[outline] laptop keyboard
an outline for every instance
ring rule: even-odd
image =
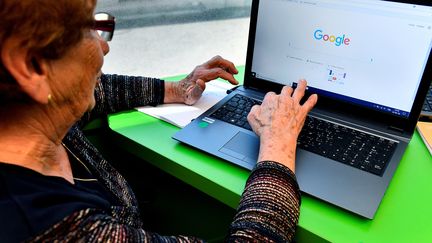
[[[396,148],[397,142],[356,130],[327,121],[310,116],[308,116],[298,139],[298,147],[308,151],[340,162],[377,175],[381,176]],[[247,120],[247,116],[252,106],[257,104],[261,104],[261,101],[250,98],[237,94],[217,110],[209,116],[247,129],[252,130]]]
[[[427,95],[424,102],[422,110],[424,112],[430,112],[428,113],[432,112],[432,85],[431,85],[428,90]]]
[[[298,142],[298,146],[303,149],[343,163],[377,175],[381,175],[386,167],[396,147],[397,143],[393,141],[346,127],[310,116],[308,116],[306,120],[302,131],[299,136]]]
[[[252,130],[247,120],[247,116],[253,105],[259,105],[263,102],[251,98],[236,94],[227,102],[217,110],[209,116],[211,117],[228,122],[229,123],[242,127],[249,130]]]

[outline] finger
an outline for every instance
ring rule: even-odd
[[[307,113],[309,113],[313,108],[316,104],[318,100],[318,96],[315,94],[314,94],[310,96],[302,106],[302,109]]]
[[[232,74],[237,74],[238,72],[238,71],[234,64],[231,62],[225,59],[220,56],[215,56],[207,62],[205,63],[208,68],[212,68],[219,67]]]
[[[204,83],[206,82],[201,79],[198,79],[196,82],[196,84],[202,89],[200,90],[205,90],[206,84]]]
[[[270,91],[271,92],[267,92],[265,95],[261,105],[263,106],[264,105],[268,105],[266,104],[271,103],[272,99],[273,101],[276,96],[276,94],[274,92]]]
[[[258,105],[253,105],[249,113],[248,114],[247,119],[250,124],[255,122],[255,117],[258,115],[260,106]]]
[[[192,98],[198,100],[201,96],[204,90],[198,85],[194,85],[192,90],[191,93]]]
[[[203,64],[209,67],[214,67],[216,63],[216,67],[219,63],[219,62],[222,58],[222,57],[218,55],[213,57],[205,63]]]
[[[291,97],[291,96],[293,92],[293,88],[289,86],[284,86],[281,91],[281,95],[284,96]]]
[[[278,106],[284,110],[288,108],[286,107],[290,107],[292,106],[294,101],[292,98],[293,88],[289,86],[284,86],[279,97],[278,101]]]
[[[238,82],[231,73],[225,71],[224,69],[217,67],[218,68],[213,68],[206,71],[205,71],[206,73],[200,78],[202,79],[206,82],[219,78],[221,78],[230,82],[231,84],[236,85],[238,84]]]
[[[305,94],[305,90],[307,86],[307,84],[306,80],[302,79],[303,80],[299,80],[299,82],[292,96],[293,98],[296,102],[300,102],[300,101],[304,95]]]
[[[233,63],[227,60],[224,59],[220,61],[219,67],[223,68],[228,72],[229,72],[233,74],[238,74],[238,70],[237,69]]]
[[[276,109],[279,107],[279,100],[277,95],[273,92],[268,92],[264,97],[263,102],[262,100],[261,108],[262,114],[270,116],[269,114],[270,114]]]
[[[260,106],[258,105],[254,105],[251,109],[247,117],[247,120],[253,131],[259,136],[260,136],[260,125],[257,118],[259,116],[260,112]]]
[[[203,91],[199,85],[195,85],[191,87],[187,92],[185,103],[185,104],[189,105],[193,105],[194,104],[199,100],[202,95]]]

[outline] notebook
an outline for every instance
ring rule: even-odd
[[[284,85],[295,86],[298,79],[305,78],[308,82],[307,96],[315,92],[319,96],[318,103],[310,113],[300,135],[296,153],[296,174],[301,191],[329,203],[369,219],[374,217],[415,129],[431,78],[432,3],[423,1],[423,5],[390,1],[368,0],[347,0],[343,1],[329,0],[253,0],[244,81],[244,85],[240,86],[172,137],[178,141],[216,156],[250,171],[255,166],[259,149],[259,138],[252,132],[244,117],[252,105],[260,103],[267,91],[279,92]]]

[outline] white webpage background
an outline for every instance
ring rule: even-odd
[[[252,69],[259,77],[279,83],[289,85],[301,78],[305,78],[310,86],[374,103],[406,111],[410,111],[422,76],[426,59],[429,55],[432,33],[431,29],[426,27],[432,25],[430,16],[428,24],[424,21],[366,13],[357,9],[342,8],[334,9],[306,4],[302,4],[291,1],[268,0],[260,2]],[[338,46],[328,41],[314,39],[314,32],[319,29],[325,34],[331,34],[350,38],[349,45],[343,45]],[[328,82],[330,69],[342,78],[336,82]],[[418,25],[425,26],[420,29]]]

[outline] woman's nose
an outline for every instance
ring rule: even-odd
[[[98,34],[98,39],[104,55],[108,54],[108,53],[110,50],[110,48],[107,41]]]
[[[104,54],[104,55],[108,54],[108,53],[110,49],[109,44],[108,46],[108,42],[101,38],[100,43],[101,41],[101,47]]]

